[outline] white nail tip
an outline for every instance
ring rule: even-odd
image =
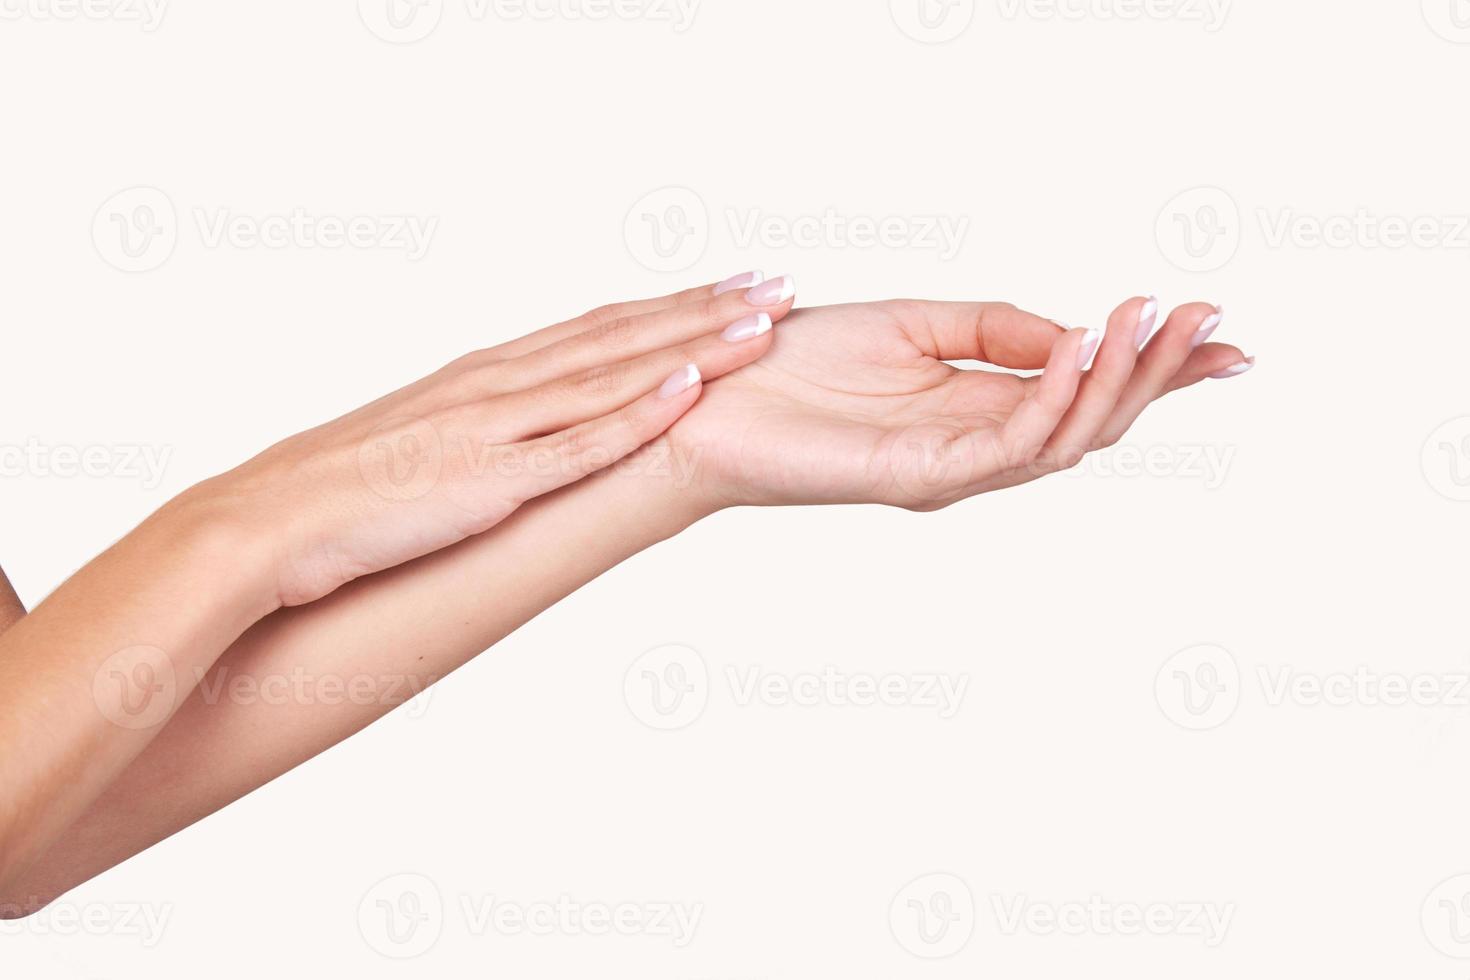
[[[668,399],[676,396],[690,389],[702,379],[698,367],[694,364],[690,363],[672,375],[661,387],[659,391],[659,398]]]
[[[740,289],[748,289],[762,284],[765,280],[763,271],[753,270],[746,273],[741,273],[726,280],[716,286],[714,292],[714,296],[720,296],[726,293]]]
[[[1243,362],[1225,370],[1209,375],[1210,379],[1226,379],[1238,376],[1248,372],[1255,366],[1255,358],[1252,357]]]
[[[1086,369],[1089,363],[1099,347],[1103,336],[1103,331],[1095,328],[1087,330],[1083,337],[1079,350],[1079,369]]]
[[[769,314],[763,311],[743,318],[733,323],[722,332],[722,338],[728,342],[741,342],[756,338],[766,333],[772,329],[773,321]]]

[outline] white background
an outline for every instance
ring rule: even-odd
[[[403,712],[64,899],[59,909],[102,908],[100,935],[73,935],[56,915],[6,924],[0,956],[5,976],[116,978],[291,975],[704,978],[1324,975],[1462,977],[1470,970],[1470,884],[1447,880],[1470,871],[1464,571],[1470,492],[1469,416],[1464,98],[1470,66],[1470,8],[1461,0],[1389,3],[1243,0],[1214,11],[1196,0],[1048,5],[934,0],[935,30],[918,27],[916,0],[705,0],[683,26],[635,1],[633,18],[580,16],[574,3],[537,18],[450,0],[395,35],[377,2],[169,3],[151,31],[121,1],[76,18],[38,0],[0,0],[2,353],[0,559],[29,604],[171,495],[286,435],[374,397],[457,356],[611,300],[651,295],[755,267],[797,274],[803,305],[900,296],[1003,299],[1084,326],[1133,293],[1225,303],[1224,339],[1260,357],[1255,373],[1169,397],[1114,452],[1155,455],[1147,474],[1123,475],[1105,459],[1066,476],[927,516],[870,509],[727,512],[603,577],[440,686],[418,718]],[[478,935],[461,902],[531,904],[567,895],[583,904],[682,902],[703,912],[687,948],[666,936]],[[928,707],[738,704],[727,670],[819,674],[826,667],[870,678],[943,674],[968,686],[954,718]],[[198,224],[227,213],[253,220],[298,209],[314,216],[438,219],[428,249],[212,246]],[[804,247],[739,236],[752,212],[785,225],[830,210],[846,221],[937,216],[969,222],[958,254],[839,240]],[[681,730],[650,729],[623,687],[640,655],[671,643],[692,647],[708,671],[707,707]],[[1014,903],[1059,911],[1094,897],[1115,907],[1213,908],[1231,915],[1222,943],[1186,930],[1132,935],[1087,922],[1077,935],[1008,922]],[[1372,678],[1428,678],[1428,705],[1274,696],[1281,676],[1322,681],[1364,668]],[[423,875],[445,906],[420,932],[421,957],[359,925],[359,906],[424,884]],[[160,193],[159,238],[127,273],[116,224]],[[913,899],[932,909],[954,908],[950,931],[916,939]],[[659,257],[642,216],[695,233]],[[168,455],[160,479],[119,462],[132,447]],[[169,916],[161,937],[120,922],[137,905]],[[67,451],[102,446],[89,475],[66,472]],[[1393,226],[1425,217],[1419,242],[1392,248]],[[1215,669],[1216,701],[1182,685]],[[1331,246],[1309,237],[1320,225],[1345,231]]]

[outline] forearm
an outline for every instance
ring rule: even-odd
[[[0,569],[0,633],[25,616],[25,609],[2,569]]]
[[[546,608],[639,551],[682,530],[708,511],[701,501],[666,478],[615,472],[594,477],[527,505],[493,531],[417,561],[353,583],[323,601],[275,613],[247,632],[219,661],[156,740],[68,831],[25,880],[0,899],[24,907],[40,904],[198,820],[336,744],[485,650]],[[232,696],[233,684],[246,677],[252,686],[277,678],[299,678],[305,671],[309,697]],[[322,697],[326,680],[334,691],[358,690],[357,697]]]
[[[60,831],[80,816],[158,733],[193,682],[251,623],[269,611],[269,591],[252,572],[252,561],[228,527],[177,502],[165,508],[73,576],[34,611],[0,635],[0,884],[9,884],[54,843]]]

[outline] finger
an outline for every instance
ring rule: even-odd
[[[1206,344],[1193,352],[1183,367],[1165,387],[1165,394],[1211,379],[1224,380],[1246,373],[1255,366],[1255,358],[1246,356],[1238,347],[1222,344]]]
[[[1220,325],[1221,313],[1217,307],[1203,303],[1193,303],[1177,308],[1141,354],[1128,384],[1100,433],[1101,445],[1114,445],[1150,403],[1163,394],[1167,386],[1189,359],[1193,351],[1203,344]]]
[[[717,332],[756,312],[765,312],[776,322],[789,313],[794,303],[795,285],[792,277],[784,276],[747,290],[738,290],[666,310],[614,320],[521,357],[491,365],[484,390],[499,393],[530,388],[556,379],[684,343],[706,334]]]
[[[1034,382],[999,431],[992,429],[979,431],[967,437],[971,445],[959,450],[977,461],[977,466],[967,482],[974,483],[996,473],[1032,465],[1071,406],[1077,394],[1084,366],[1092,357],[1102,337],[1100,330],[1073,329],[1066,332],[1053,346],[1043,374]]]
[[[944,360],[976,360],[1014,369],[1036,369],[1044,366],[1065,329],[1055,322],[1021,310],[1010,304],[983,302],[943,302],[900,300],[889,303],[909,339],[929,356]]]
[[[753,362],[769,350],[773,339],[771,316],[763,311],[739,319],[724,331],[609,366],[598,367],[533,388],[494,398],[489,404],[496,418],[505,420],[506,428],[488,433],[495,441],[514,442],[560,430],[612,412],[654,387],[687,363],[696,365],[703,380],[712,380]]]
[[[496,489],[522,502],[565,486],[613,464],[662,434],[696,402],[703,387],[697,366],[689,363],[676,370],[658,389],[611,413],[554,434],[509,447],[512,462],[504,472],[507,482]]]
[[[550,326],[483,352],[487,359],[504,359],[522,356],[565,339],[617,320],[640,316],[711,298],[741,288],[750,288],[763,283],[764,277],[760,271],[752,271],[733,276],[719,283],[706,284],[660,297],[605,305],[570,320]]]
[[[1157,319],[1158,301],[1152,298],[1136,297],[1119,306],[1109,318],[1106,334],[1092,367],[1082,378],[1076,398],[1043,451],[1044,462],[1054,470],[1068,469],[1094,448],[1099,434],[1110,417],[1132,374],[1142,345],[1147,341]]]

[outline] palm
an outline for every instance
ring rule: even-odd
[[[1011,374],[961,371],[926,353],[911,340],[916,312],[908,303],[896,302],[798,310],[780,324],[772,350],[761,360],[709,385],[700,402],[669,434],[678,459],[696,462],[701,479],[741,500],[772,504],[869,501],[920,507],[945,503],[987,487],[976,482],[1004,479],[1004,466],[967,459],[959,469],[944,449],[957,434],[998,427],[1010,415],[1027,391],[1027,383]]]

